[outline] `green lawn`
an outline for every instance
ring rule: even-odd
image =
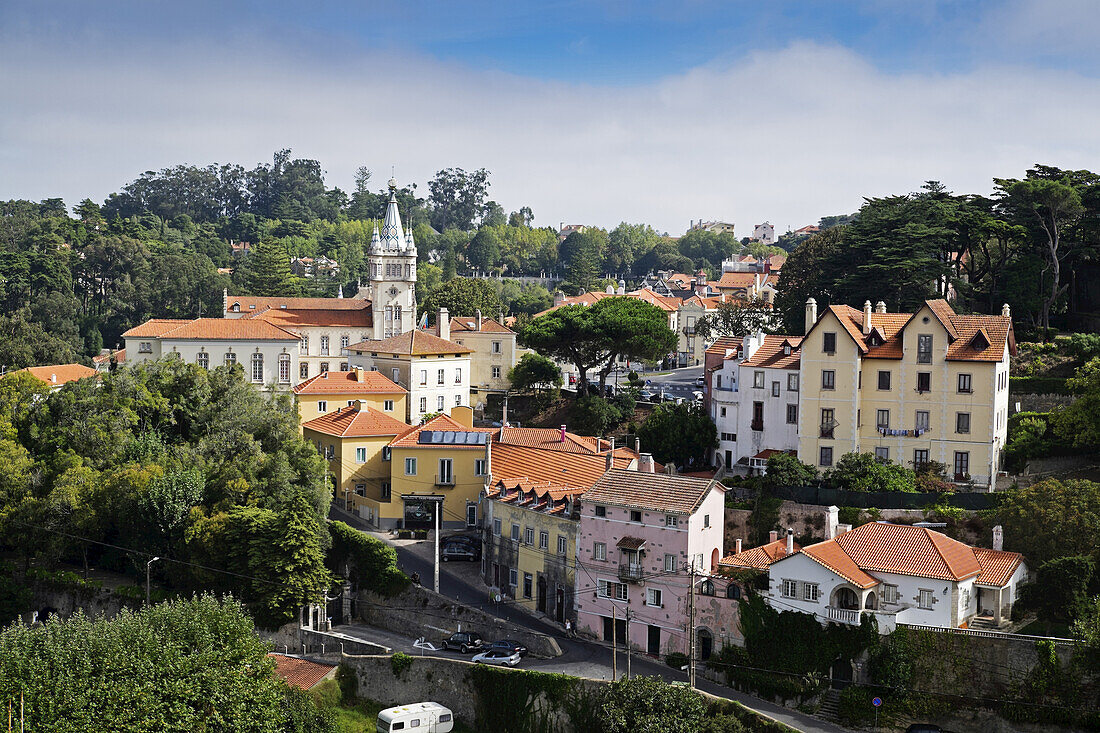
[[[1068,624],[1052,622],[1050,623],[1040,620],[1036,620],[1019,629],[1016,633],[1027,635],[1040,636],[1046,636],[1062,638],[1072,638],[1072,633]]]

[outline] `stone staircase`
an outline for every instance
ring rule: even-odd
[[[817,712],[818,716],[832,722],[839,722],[839,705],[840,691],[833,689],[829,689],[825,693],[821,701],[820,707]]]

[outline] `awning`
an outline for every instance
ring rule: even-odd
[[[645,540],[641,538],[629,537],[623,537],[618,541],[616,546],[621,549],[637,551],[645,545]]]

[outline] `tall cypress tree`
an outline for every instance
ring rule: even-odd
[[[271,241],[263,241],[256,245],[248,255],[246,282],[247,288],[251,294],[259,296],[292,296],[298,293],[298,284],[290,269],[290,260],[287,248],[282,244]]]

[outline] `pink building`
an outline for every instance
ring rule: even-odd
[[[638,470],[608,470],[582,497],[577,544],[576,598],[578,628],[610,642],[614,617],[616,642],[626,640],[629,617],[629,643],[635,648],[655,656],[688,649],[690,565],[696,568],[697,606],[709,604],[697,594],[711,572],[716,571],[723,552],[724,486],[711,479],[652,473],[652,457],[642,453]],[[717,636],[726,634],[699,624],[701,617],[697,612],[700,659],[707,658]],[[722,599],[729,608],[736,619],[736,601]],[[737,627],[720,619],[708,623]]]

